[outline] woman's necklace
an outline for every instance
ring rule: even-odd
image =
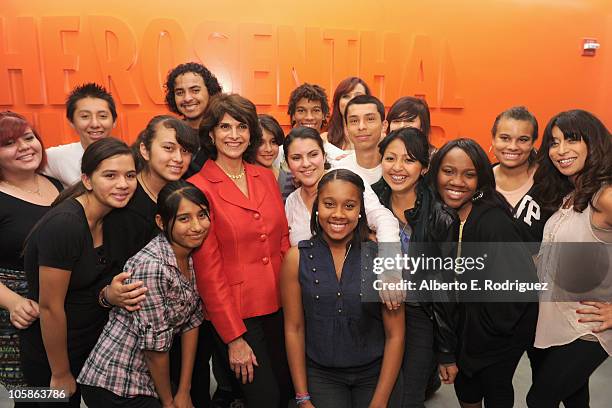
[[[137,177],[139,177],[140,181],[148,195],[156,202],[157,202],[158,194],[154,194],[151,190],[147,185],[144,179],[144,175],[141,174]]]
[[[238,174],[235,175],[230,173],[224,169],[220,164],[219,166],[222,170],[230,179],[234,180],[238,180],[242,178],[245,174],[245,169],[241,164],[242,169],[241,170]]]
[[[40,189],[40,185],[38,176],[35,176],[36,184],[36,188],[35,190],[31,190],[20,187],[9,182],[5,180],[1,180],[0,182],[13,188],[27,193],[36,195],[40,197],[41,197]]]

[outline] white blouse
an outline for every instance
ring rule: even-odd
[[[608,354],[612,356],[612,329],[599,333],[592,333],[592,329],[599,326],[602,322],[582,323],[577,321],[582,315],[577,314],[576,310],[590,307],[575,301],[554,301],[555,299],[570,300],[578,297],[584,300],[597,300],[588,297],[603,297],[609,300],[612,289],[612,277],[609,270],[602,282],[595,288],[578,296],[569,292],[554,283],[563,281],[563,277],[557,277],[558,272],[563,270],[561,264],[564,250],[559,243],[590,243],[605,243],[596,236],[591,222],[592,210],[590,205],[581,213],[577,212],[570,208],[561,208],[550,217],[545,226],[542,244],[537,260],[539,280],[550,283],[548,289],[541,297],[539,307],[539,313],[536,331],[535,348],[545,348],[568,344],[579,338],[586,340],[598,341]],[[584,269],[574,271],[588,279],[594,265],[592,259],[584,259]],[[607,249],[608,265],[612,264],[612,255],[610,249]],[[606,232],[607,236],[612,236],[611,232]]]

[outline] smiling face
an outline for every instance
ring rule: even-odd
[[[382,158],[382,174],[384,179],[390,187],[394,193],[403,193],[408,192],[414,189],[420,177],[426,170],[420,162],[410,157],[406,149],[404,142],[399,139],[394,139],[387,147]]]
[[[297,138],[288,146],[287,159],[287,163],[294,177],[305,187],[311,187],[316,185],[324,173],[325,155],[316,141],[308,138]]]
[[[318,192],[318,205],[317,207],[319,224],[326,240],[338,242],[348,242],[352,237],[358,224],[361,207],[361,197],[359,189],[352,183],[342,180],[336,179],[325,184]]]
[[[248,124],[238,121],[226,113],[218,124],[211,130],[209,134],[217,150],[218,158],[223,158],[233,160],[241,158],[248,147],[250,140],[250,134]]]
[[[465,220],[471,209],[472,205],[471,200],[477,190],[478,182],[477,172],[473,162],[469,157],[462,149],[455,147],[449,151],[444,157],[441,162],[437,177],[437,186],[438,192],[444,202],[450,207],[458,210],[461,220]]]
[[[518,120],[510,118],[503,118],[499,120],[496,133],[493,138],[493,152],[502,167],[513,168],[528,164],[529,156],[533,148],[534,141],[532,140],[533,126],[530,122],[522,120]]]
[[[176,105],[179,111],[190,124],[198,125],[208,104],[209,99],[209,95],[203,79],[200,75],[192,72],[188,72],[176,77],[174,87],[174,96]]]
[[[107,101],[99,98],[85,97],[77,101],[75,105],[75,110],[72,118],[71,125],[78,134],[82,145],[85,148],[95,141],[109,136],[116,123],[113,118]]]
[[[184,175],[187,170],[191,160],[192,154],[180,145],[176,139],[176,131],[172,128],[166,128],[162,123],[158,123],[155,129],[155,134],[151,142],[150,150],[147,150],[143,142],[140,145],[140,152],[142,156],[146,161],[148,170],[151,174],[168,182],[178,180]]]
[[[347,93],[343,94],[338,101],[338,104],[341,115],[344,116],[345,112],[346,106],[350,101],[357,96],[362,95],[366,95],[366,89],[361,83],[357,83],[354,88]]]
[[[207,236],[210,226],[210,221],[207,208],[203,208],[189,200],[182,198],[180,202],[170,236],[173,239],[171,244],[174,248],[186,250],[189,252],[194,249],[199,247]]]
[[[132,155],[123,154],[110,157],[102,161],[90,177],[86,175],[82,175],[82,181],[86,188],[101,205],[111,208],[121,208],[127,205],[135,190],[137,185],[135,164]]]
[[[259,147],[256,153],[256,162],[262,166],[269,168],[271,167],[279,152],[279,147],[273,134],[265,129],[262,128],[262,143]]]
[[[581,172],[583,171],[588,153],[588,147],[583,139],[577,140],[566,139],[562,131],[556,125],[552,130],[552,140],[549,149],[549,157],[554,165],[560,173],[572,179]]]
[[[300,126],[304,126],[313,128],[320,132],[322,127],[324,116],[320,101],[309,100],[306,98],[302,98],[297,102],[294,115],[291,119],[294,127]]]
[[[40,165],[42,158],[42,147],[40,142],[33,133],[31,129],[27,128],[22,136],[18,138],[6,140],[0,147],[0,174],[6,175],[7,173],[20,174],[36,171]]]
[[[381,117],[377,109],[376,105],[372,103],[366,104],[352,104],[347,111],[347,129],[349,137],[354,146],[356,151],[360,150],[365,151],[376,149],[381,137],[383,128],[386,127],[386,122],[381,120]]]

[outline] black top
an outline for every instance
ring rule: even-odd
[[[105,236],[109,238],[105,245],[110,259],[113,275],[122,272],[125,262],[148,244],[159,232],[155,222],[155,217],[157,209],[157,205],[147,194],[139,182],[134,195],[129,202],[126,207],[113,210],[105,219],[103,228]]]
[[[68,199],[50,210],[32,232],[25,249],[25,270],[29,288],[29,298],[39,302],[39,266],[45,266],[70,271],[70,279],[64,305],[67,325],[67,347],[71,365],[80,366],[94,346],[107,319],[107,310],[98,305],[98,294],[102,287],[110,282],[109,270],[103,247],[94,248],[91,234],[83,207],[76,199]],[[42,340],[39,319],[27,329],[21,332],[21,342],[22,354],[32,361],[46,362],[47,358]]]
[[[383,357],[385,339],[380,302],[362,302],[362,295],[369,296],[364,291],[370,291],[373,274],[364,271],[373,269],[362,263],[362,252],[369,261],[376,256],[375,245],[363,245],[359,248],[351,247],[346,256],[340,280],[337,279],[332,255],[327,243],[321,238],[315,237],[310,240],[301,241],[298,245],[300,254],[299,267],[299,277],[304,311],[306,356],[321,366],[337,368],[359,367],[376,361]],[[367,281],[362,281],[362,275],[368,277]]]
[[[538,311],[537,302],[464,302],[459,303],[459,320],[457,324],[457,332],[458,348],[456,353],[459,368],[469,375],[492,364],[510,356],[515,353],[520,355],[529,345],[533,344]],[[462,243],[521,243],[522,236],[516,222],[502,209],[475,202],[463,228]],[[511,250],[506,250],[500,245],[487,245],[488,258],[486,262],[487,268],[505,266],[515,271],[519,280],[530,271],[535,278],[535,271],[531,256],[525,246],[521,250],[519,245],[513,245]],[[482,256],[482,254],[469,254],[469,246],[463,244],[462,256]],[[479,247],[471,245],[472,250]],[[497,252],[491,249],[497,247]],[[470,275],[464,278],[471,279]]]
[[[189,129],[200,139],[200,147],[198,151],[193,155],[188,169],[181,179],[185,180],[192,176],[196,174],[200,171],[204,164],[210,157],[210,153],[207,148],[205,143],[203,143],[200,137],[199,133],[199,129],[194,129],[190,127]],[[208,137],[208,135],[205,136]]]
[[[4,192],[0,192],[0,268],[23,271],[23,260],[22,253],[25,240],[30,231],[37,222],[48,212],[51,207],[49,206],[38,205],[12,196]],[[62,184],[57,180],[48,176],[44,176],[52,183],[60,193],[63,189]]]
[[[543,236],[543,231],[547,220],[551,217],[554,212],[545,210],[538,202],[538,200],[534,193],[534,187],[532,187],[521,199],[514,208],[514,215],[517,220],[525,241],[528,242],[541,243]]]

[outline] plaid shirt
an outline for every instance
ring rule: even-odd
[[[203,320],[202,305],[196,286],[192,261],[189,259],[190,281],[186,280],[178,268],[172,248],[163,234],[159,234],[139,252],[127,261],[124,270],[132,273],[132,280],[142,280],[148,289],[145,300],[139,310],[131,313],[122,308],[114,307],[110,313],[109,320],[92,352],[89,356],[77,380],[80,384],[101,387],[123,397],[150,396],[158,398],[154,383],[145,360],[144,350],[168,352],[170,348],[175,334],[184,332],[199,326]]]

